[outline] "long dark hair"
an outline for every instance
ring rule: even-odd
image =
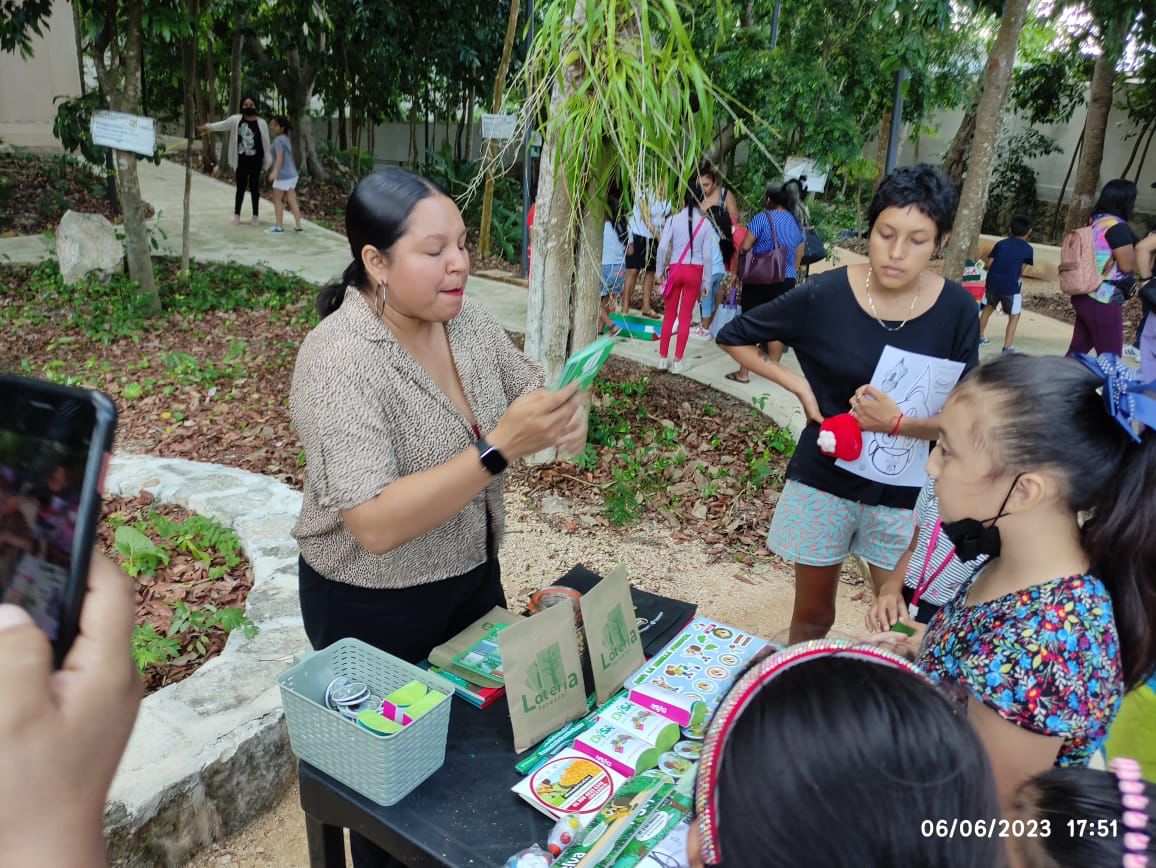
[[[1107,182],[1102,189],[1098,198],[1092,209],[1092,214],[1109,214],[1117,217],[1127,222],[1132,220],[1138,191],[1135,183],[1126,179],[1115,179]]]
[[[345,226],[353,259],[339,281],[330,284],[320,291],[317,301],[318,315],[323,318],[337,310],[342,304],[346,286],[368,289],[368,278],[362,259],[362,250],[366,245],[375,246],[385,255],[405,232],[408,221],[416,205],[424,199],[434,195],[447,195],[434,181],[397,168],[389,168],[369,174],[359,182],[348,199],[345,211]]]
[[[1068,507],[1076,514],[1086,514],[1080,537],[1095,575],[1104,583],[1111,597],[1120,646],[1125,684],[1128,689],[1146,680],[1156,666],[1156,584],[1151,580],[1156,554],[1156,431],[1145,430],[1138,445],[1106,410],[1100,390],[1104,381],[1074,359],[1008,354],[983,365],[972,372],[964,383],[995,396],[1000,406],[992,426],[993,458],[1001,471],[1018,471],[1041,467],[1054,468],[1064,476]]]
[[[1122,839],[1126,829],[1122,819],[1124,810],[1118,781],[1114,773],[1082,767],[1053,768],[1025,782],[1016,793],[1015,809],[1023,820],[1038,820],[1042,825],[1034,830],[1040,835],[1018,839],[1024,863],[1031,868],[1085,868],[1089,866],[1120,866],[1123,861]],[[1149,814],[1147,828],[1142,832],[1150,838],[1145,852],[1151,864],[1156,864],[1156,829]],[[1150,805],[1156,806],[1156,785],[1147,782],[1143,785]],[[1096,821],[1114,824],[1114,833],[1103,834],[1107,830]],[[1047,821],[1047,834],[1043,834],[1042,824]]]
[[[292,124],[289,118],[285,115],[281,114],[277,114],[272,116],[271,120],[276,122],[281,127],[282,133],[289,135],[292,131]]]
[[[833,868],[886,868],[890,866],[952,866],[958,868],[988,868],[999,863],[1000,841],[975,837],[953,840],[927,832],[922,821],[939,818],[977,819],[1001,814],[987,754],[971,726],[933,686],[911,673],[860,660],[826,657],[789,669],[767,683],[735,723],[717,773],[719,833],[724,868],[794,868],[805,865]]]

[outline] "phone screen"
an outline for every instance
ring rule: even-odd
[[[5,377],[0,380],[0,405],[13,410],[0,419],[0,602],[21,606],[53,642],[60,660],[74,638],[100,504],[99,486],[105,453],[109,449],[115,412],[105,395]]]

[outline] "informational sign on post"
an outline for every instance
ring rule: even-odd
[[[785,163],[784,172],[784,179],[797,179],[804,183],[806,191],[810,193],[823,193],[827,182],[827,172],[819,167],[813,159],[802,157],[788,156]]]
[[[128,151],[150,157],[154,154],[156,147],[156,138],[155,123],[153,118],[109,111],[98,111],[93,113],[91,123],[91,131],[94,144],[124,151]]]
[[[517,115],[508,114],[488,114],[482,114],[482,139],[509,140],[514,137],[516,130]]]

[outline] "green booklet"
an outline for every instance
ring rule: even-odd
[[[575,381],[581,389],[589,389],[600,369],[610,355],[615,344],[614,337],[604,336],[575,352],[567,359],[556,387],[560,389]]]
[[[454,658],[454,663],[461,667],[490,679],[501,680],[503,676],[500,653],[497,638],[498,634],[509,626],[508,624],[497,624],[484,636],[465,651]]]

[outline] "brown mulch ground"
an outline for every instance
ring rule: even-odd
[[[252,584],[252,572],[248,561],[242,554],[241,562],[219,578],[209,578],[210,568],[226,566],[220,552],[208,551],[209,561],[199,560],[184,549],[173,547],[151,527],[143,532],[169,555],[169,562],[158,567],[154,575],[136,576],[136,624],[151,625],[160,635],[165,635],[173,622],[174,605],[182,600],[193,611],[210,604],[217,608],[242,607]],[[206,661],[218,655],[225,645],[227,633],[215,628],[202,635],[188,631],[175,636],[181,647],[181,656],[169,661],[149,665],[144,674],[147,692],[151,692],[184,679]],[[144,492],[134,498],[105,497],[97,544],[115,561],[123,565],[127,559],[114,547],[114,530],[108,519],[113,516],[135,525],[152,511],[178,522],[187,520],[193,513],[172,504],[154,504],[152,495]],[[203,653],[192,647],[199,637],[203,643]]]
[[[0,235],[32,235],[55,229],[64,213],[69,209],[89,213],[99,213],[113,222],[120,222],[120,217],[114,214],[105,195],[104,179],[63,155],[43,155],[14,151],[0,154]]]

